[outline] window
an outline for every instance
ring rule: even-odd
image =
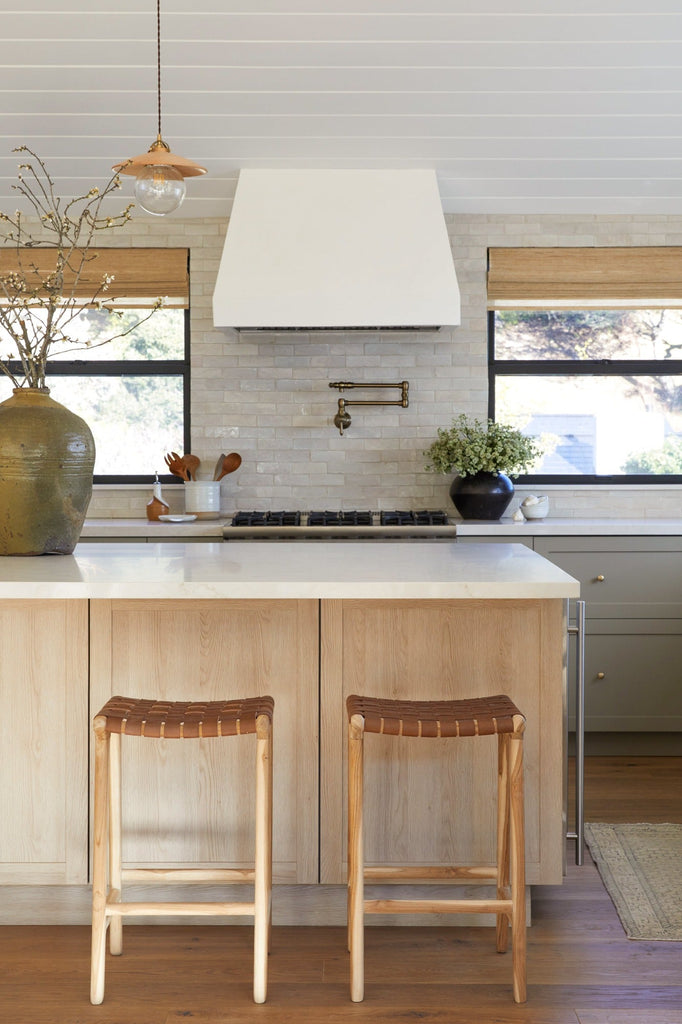
[[[95,483],[120,482],[147,482],[156,471],[163,480],[165,451],[190,451],[189,434],[190,365],[189,356],[189,314],[187,298],[187,250],[109,250],[123,265],[114,272],[116,280],[131,298],[116,302],[122,317],[113,331],[110,314],[94,309],[84,309],[70,327],[78,347],[50,355],[47,380],[51,396],[82,417],[89,424],[96,442]],[[0,401],[11,394],[11,382],[0,377]],[[164,307],[149,317],[150,305],[159,296],[164,296]],[[129,333],[97,348],[99,340],[129,329]],[[12,368],[20,374],[20,364],[14,363]],[[153,277],[149,272],[150,265],[155,268]],[[167,264],[169,252],[174,258]]]
[[[490,250],[489,275],[489,338],[490,416],[542,438],[546,454],[525,481],[617,483],[682,482],[682,290],[680,284],[682,249]]]

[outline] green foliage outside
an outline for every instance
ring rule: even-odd
[[[628,458],[623,467],[624,471],[629,474],[658,475],[682,475],[682,438],[672,437],[667,439],[662,448],[651,451],[641,452]]]
[[[496,359],[579,360],[622,359],[682,359],[682,309],[634,309],[580,310],[530,310],[507,310],[496,313]]]
[[[119,323],[123,330],[130,333],[110,341],[103,347],[95,347],[108,330],[109,318],[107,312],[94,309],[84,310],[79,319],[78,342],[87,348],[77,353],[66,352],[61,355],[62,359],[84,358],[90,361],[100,359],[113,360],[124,359],[129,360],[180,359],[184,358],[184,310],[163,308],[157,310],[151,319],[146,319],[148,311],[127,309],[121,311]]]

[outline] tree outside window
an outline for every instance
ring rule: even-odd
[[[96,445],[95,482],[147,482],[154,473],[164,468],[164,452],[189,450],[189,380],[188,311],[183,309],[160,309],[149,319],[147,309],[128,308],[122,311],[121,326],[123,330],[141,321],[139,328],[98,348],[98,339],[111,333],[108,315],[95,309],[84,310],[80,315],[75,336],[85,348],[52,355],[48,370],[47,382],[51,396],[85,419],[93,433]],[[0,401],[11,394],[11,382],[3,379],[0,383]],[[0,342],[7,349],[7,340]]]
[[[587,480],[597,482],[682,482],[682,309],[499,309],[489,314],[490,416],[519,426],[527,433],[543,436],[546,454],[531,479],[542,482]]]

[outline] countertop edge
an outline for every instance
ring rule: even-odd
[[[550,517],[540,520],[530,520],[517,523],[510,519],[493,522],[475,521],[457,521],[457,537],[499,537],[511,541],[538,536],[682,536],[682,519],[641,519],[593,518],[579,519]]]
[[[470,544],[340,543],[323,541],[313,544],[236,542],[231,544],[161,543],[79,544],[72,556],[47,556],[29,559],[0,558],[0,598],[141,599],[233,599],[504,600],[570,598],[578,595],[578,581],[522,544]]]
[[[682,536],[682,519],[660,518],[589,518],[581,519],[573,518],[549,517],[542,520],[530,520],[517,523],[509,519],[492,522],[479,520],[455,521],[458,537],[499,537],[511,541],[522,541],[526,538],[540,536]],[[208,540],[222,540],[224,526],[230,522],[230,517],[223,516],[217,520],[196,520],[190,523],[166,523],[152,522],[146,519],[86,519],[81,536],[84,541],[101,540],[177,540],[201,538]]]
[[[539,600],[579,598],[580,592],[579,584],[483,583],[459,584],[407,583],[403,585],[392,583],[365,584],[347,583],[321,583],[317,584],[259,583],[223,586],[195,584],[175,584],[170,591],[166,585],[136,585],[132,595],[129,586],[104,584],[96,586],[73,583],[43,585],[39,592],[34,584],[13,583],[6,586],[0,585],[0,600],[34,600],[38,599],[57,600],[286,600]]]

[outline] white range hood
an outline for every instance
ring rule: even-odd
[[[434,170],[285,170],[245,169],[240,174],[213,298],[214,325],[242,330],[331,330],[376,329],[431,330],[460,323],[460,296]]]

